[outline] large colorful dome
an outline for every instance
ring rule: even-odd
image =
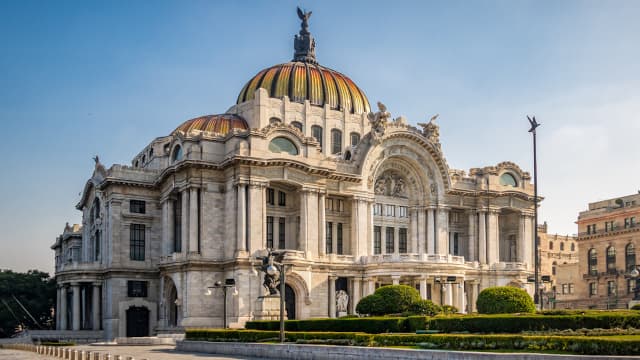
[[[184,136],[195,136],[201,134],[212,136],[225,136],[236,129],[241,130],[245,130],[249,129],[247,122],[240,116],[232,114],[223,114],[219,115],[210,115],[202,116],[192,119],[186,121],[173,131],[172,134],[180,133]]]
[[[245,84],[238,97],[237,104],[252,100],[257,89],[261,88],[265,89],[270,97],[282,99],[286,95],[292,102],[303,103],[308,99],[311,105],[324,107],[327,103],[331,109],[357,114],[370,112],[370,106],[367,98],[363,91],[348,77],[341,73],[318,64],[315,57],[315,40],[308,31],[308,24],[303,20],[301,32],[294,38],[294,59],[290,62],[273,66],[260,71]]]

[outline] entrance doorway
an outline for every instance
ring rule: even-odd
[[[292,320],[296,318],[296,302],[295,293],[293,289],[288,285],[285,284],[285,308],[288,320]]]
[[[145,307],[139,307],[131,306],[126,312],[126,322],[127,326],[126,337],[144,337],[149,336],[149,310]]]

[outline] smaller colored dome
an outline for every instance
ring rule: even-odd
[[[172,133],[172,135],[179,133],[186,136],[194,136],[202,134],[213,136],[225,136],[236,129],[241,130],[248,130],[249,126],[245,119],[235,114],[222,114],[218,115],[207,115],[188,120],[176,128]]]

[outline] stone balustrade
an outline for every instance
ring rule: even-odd
[[[465,260],[463,256],[457,256],[445,254],[417,254],[413,253],[403,254],[382,254],[363,257],[363,263],[367,264],[376,263],[386,263],[409,262],[418,262],[440,264],[456,264],[465,265]]]

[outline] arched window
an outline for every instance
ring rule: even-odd
[[[554,245],[552,241],[549,241],[549,250],[553,250],[554,249]]]
[[[280,119],[276,117],[271,117],[269,120],[270,125],[276,124],[279,123],[283,122],[280,120],[282,119]]]
[[[276,137],[271,141],[269,145],[269,149],[271,152],[278,153],[285,152],[291,155],[298,155],[298,150],[294,143],[290,140],[284,137]]]
[[[575,250],[575,243],[571,243],[571,247],[570,247],[572,252],[576,251]]]
[[[100,230],[96,230],[95,232],[94,243],[94,261],[99,261],[100,259],[100,246],[101,236]]]
[[[616,252],[614,247],[613,246],[609,246],[606,251],[606,264],[607,272],[611,273],[615,273],[616,269]]]
[[[630,243],[626,246],[625,251],[625,265],[626,271],[630,272],[631,271],[636,268],[636,257],[635,248],[634,244]]]
[[[593,248],[589,250],[588,254],[589,274],[592,275],[596,275],[598,274],[597,267],[597,251]]]
[[[342,152],[342,133],[343,132],[338,129],[332,129],[331,132],[332,145],[331,152],[333,154],[337,154]]]
[[[139,163],[137,159],[134,163],[134,167],[138,167],[139,165]]]
[[[515,178],[512,174],[508,173],[505,173],[501,175],[500,180],[500,184],[506,186],[510,186],[517,187],[517,182]]]
[[[564,247],[564,242],[561,242],[560,245],[560,251],[564,251],[565,245]]]
[[[350,135],[350,140],[351,146],[357,146],[357,145],[360,141],[360,134],[356,132],[351,132]]]
[[[555,276],[556,274],[556,269],[557,263],[555,260],[552,264],[552,275]]]
[[[302,132],[303,132],[303,125],[302,123],[297,121],[293,121],[292,123],[291,121],[291,126],[295,127],[296,128]]]
[[[178,145],[174,148],[173,153],[171,159],[172,157],[172,162],[176,162],[182,160],[183,154],[182,149],[180,145]]]
[[[321,149],[323,149],[323,131],[322,127],[315,125],[311,126],[312,136],[313,137],[319,142]]]
[[[141,159],[141,163],[144,165],[146,161],[146,157],[144,154]]]
[[[153,156],[154,152],[153,147],[150,147],[149,150],[149,157]]]

